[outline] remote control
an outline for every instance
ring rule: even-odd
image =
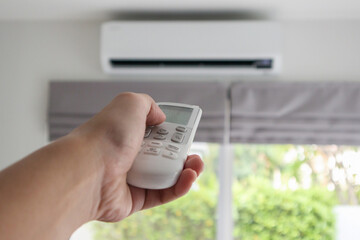
[[[127,182],[131,185],[141,188],[150,189],[164,189],[173,186],[177,181],[183,169],[187,156],[195,135],[203,111],[197,106],[178,103],[162,102],[157,104],[167,116],[165,122],[155,126],[150,126],[146,128],[143,142],[136,158],[127,176]]]

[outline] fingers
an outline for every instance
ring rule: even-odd
[[[188,157],[184,169],[181,174],[176,184],[172,187],[167,189],[159,190],[147,190],[146,198],[142,209],[146,209],[169,202],[178,198],[186,194],[190,189],[193,183],[197,178],[200,173],[202,172],[203,168],[203,163],[199,156],[193,155]]]
[[[190,156],[189,156],[185,163],[184,169],[185,169],[189,168],[194,170],[197,174],[198,177],[204,169],[204,164],[203,162],[198,155],[192,155]]]
[[[173,187],[169,189],[164,191],[162,195],[162,203],[165,203],[176,199],[186,194],[190,189],[192,185],[200,174],[202,172],[204,164],[198,155],[192,155],[187,158],[184,168],[184,169],[179,178],[177,182]]]
[[[193,169],[188,168],[184,170],[183,170],[172,192],[166,196],[165,194],[163,197],[163,202],[165,203],[176,199],[186,194],[190,189],[193,183],[196,179],[198,175],[197,174]]]
[[[185,169],[181,174],[176,184],[172,187],[167,189],[159,190],[144,190],[147,191],[146,198],[143,205],[142,209],[146,209],[154,207],[169,202],[178,198],[182,196],[187,193],[190,189],[192,185],[192,183],[196,180],[197,176],[196,172],[194,170],[190,169]]]

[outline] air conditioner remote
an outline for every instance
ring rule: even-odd
[[[131,185],[142,188],[149,189],[163,189],[171,187],[175,184],[183,169],[185,161],[192,143],[203,111],[198,106],[176,103],[162,102],[158,104],[166,116],[166,120],[159,125],[147,127],[145,131],[144,139],[138,154],[127,176],[127,182]]]

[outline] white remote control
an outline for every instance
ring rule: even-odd
[[[173,186],[177,181],[183,169],[185,161],[194,138],[202,114],[202,110],[197,106],[177,103],[163,102],[158,104],[166,116],[166,121],[156,126],[147,127],[145,133],[144,140],[137,156],[127,176],[127,182],[131,185],[142,188],[149,189],[163,189]]]

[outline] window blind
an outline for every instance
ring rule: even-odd
[[[285,143],[302,144],[329,144],[360,145],[360,83],[340,82],[291,82],[241,82],[231,84],[231,142],[250,143]]]
[[[226,98],[226,85],[215,82],[119,82],[107,82],[103,81],[89,82],[84,82],[52,81],[50,84],[50,93],[48,117],[49,125],[49,139],[54,140],[69,133],[70,131],[86,121],[98,112],[114,98],[119,93],[128,91],[140,93],[146,93],[153,97],[157,102],[177,102],[196,105],[200,106],[204,112],[194,141],[215,142],[219,143],[223,142],[225,109],[224,109]]]

